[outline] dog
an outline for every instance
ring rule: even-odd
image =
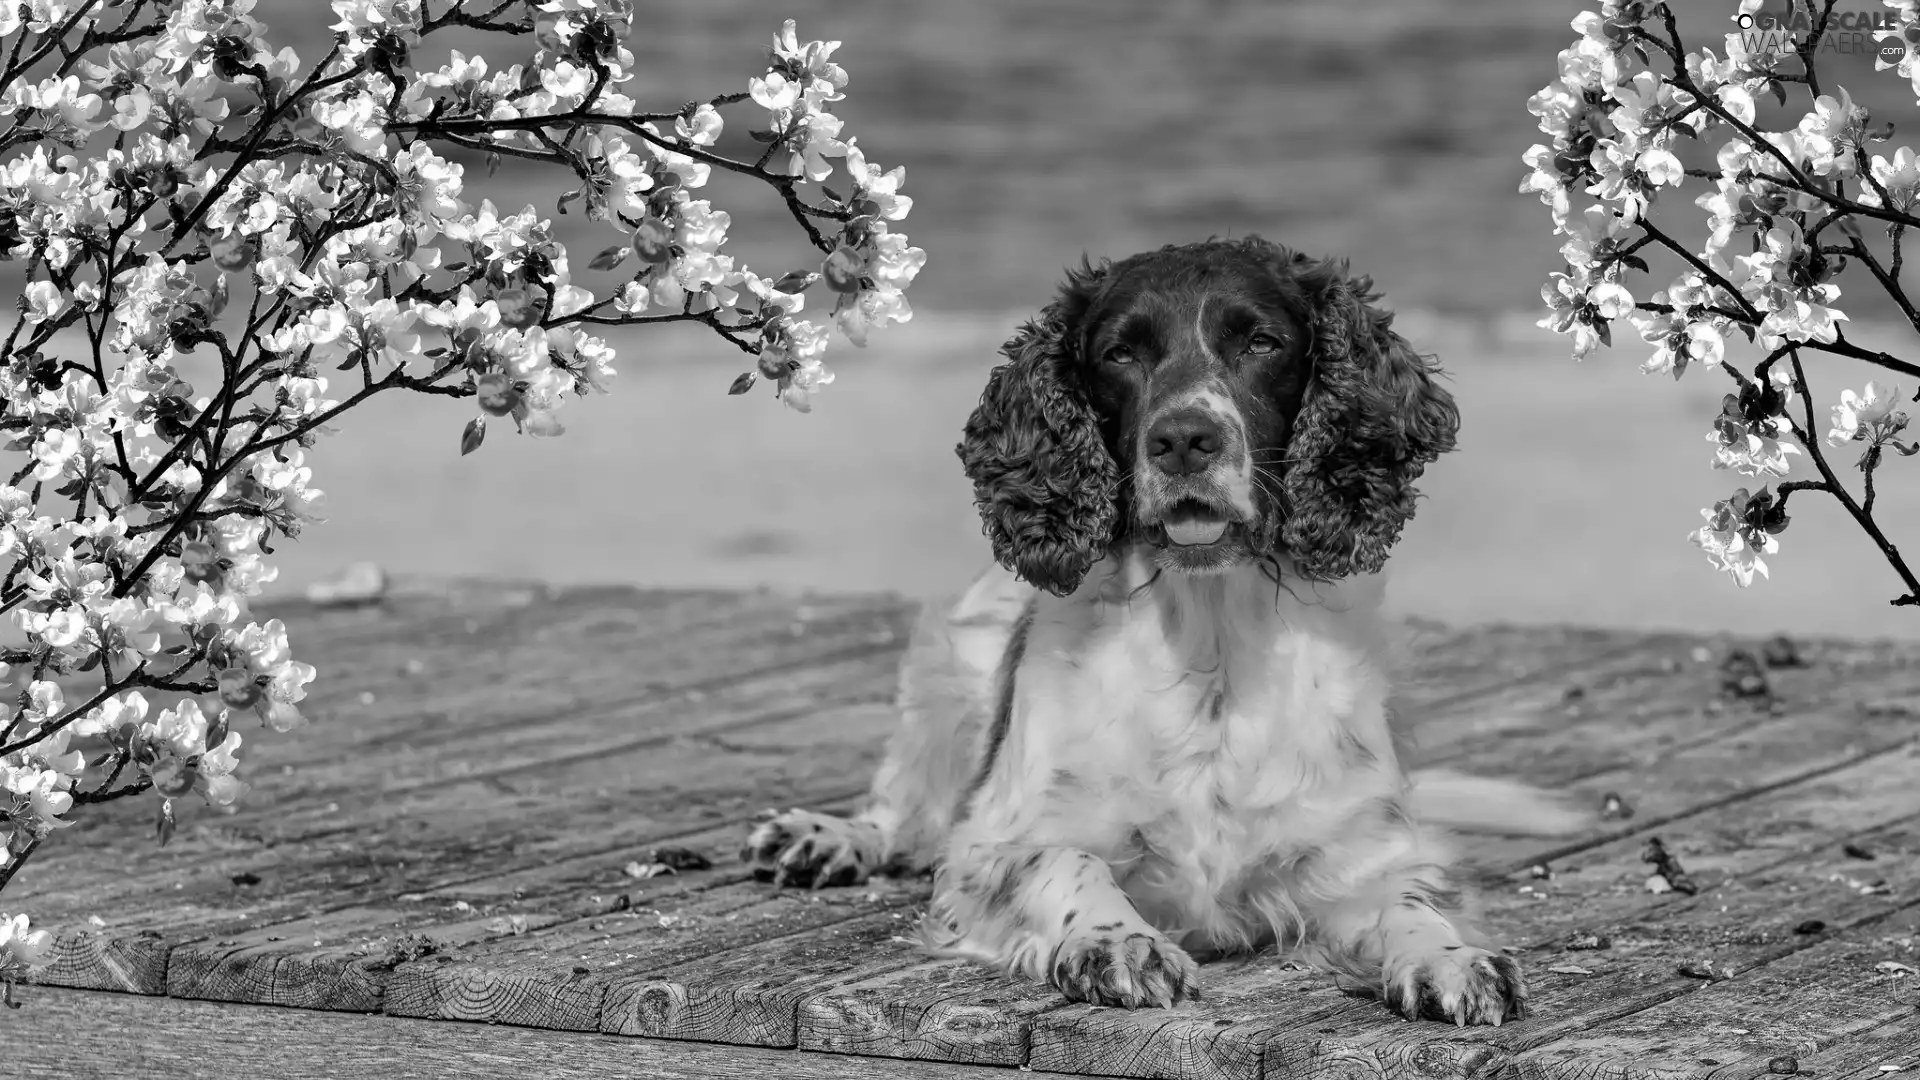
[[[957,447],[997,562],[949,609],[930,608],[913,634],[901,671],[901,718],[862,810],[848,818],[795,809],[758,822],[742,855],[763,879],[817,888],[860,883],[876,872],[933,869],[933,899],[920,933],[926,949],[1046,982],[1072,1000],[1122,1008],[1167,1007],[1201,997],[1197,961],[1271,946],[1372,989],[1404,1016],[1493,1026],[1528,1014],[1524,973],[1474,925],[1443,827],[1560,836],[1587,828],[1592,817],[1522,783],[1437,771],[1405,773],[1406,732],[1390,701],[1402,650],[1381,610],[1387,556],[1416,507],[1415,480],[1455,443],[1460,415],[1437,366],[1395,332],[1368,278],[1255,237],[1178,246],[1070,270],[1056,299],[1009,340]]]

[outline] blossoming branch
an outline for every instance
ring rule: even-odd
[[[459,451],[476,451],[493,421],[533,436],[558,436],[566,396],[608,391],[616,359],[600,328],[696,321],[754,358],[731,392],[764,382],[798,411],[833,378],[822,360],[834,331],[862,346],[872,331],[912,317],[904,293],[926,259],[896,228],[911,209],[900,170],[874,164],[832,111],[850,81],[830,42],[801,42],[791,20],[774,36],[766,68],[737,93],[651,112],[621,91],[633,78],[631,0],[334,0],[333,47],[315,62],[271,46],[250,0],[0,0],[0,256],[26,275],[18,312],[0,347],[4,436],[21,461],[0,486],[0,604],[19,632],[0,649],[0,671],[19,692],[0,716],[0,889],[83,805],[150,796],[161,842],[174,830],[174,799],[229,805],[248,789],[235,774],[246,725],[292,729],[315,669],[296,660],[281,621],[252,622],[247,604],[274,576],[272,545],[315,520],[321,496],[304,455],[345,411],[379,393],[400,390],[474,400]],[[801,265],[763,276],[724,253],[731,217],[699,194],[717,169],[763,182],[816,254]],[[507,211],[470,190],[465,167],[445,155],[545,168],[566,179],[553,213],[577,213],[604,230],[607,243],[585,266],[608,284],[584,285],[540,207]],[[0,983],[49,961],[49,941],[19,914],[0,916]],[[440,67],[413,66],[431,34],[452,29],[500,43],[515,61],[502,65],[452,49]],[[727,109],[746,110],[758,157],[742,161],[717,152]],[[180,360],[193,353],[218,369],[198,388],[183,378]],[[814,319],[804,300],[816,284],[831,307]]]
[[[1814,353],[1865,361],[1897,374],[1920,377],[1920,366],[1853,342],[1845,333],[1839,278],[1850,266],[1882,288],[1916,332],[1920,313],[1900,286],[1904,242],[1920,192],[1920,169],[1911,148],[1869,152],[1891,138],[1892,125],[1877,130],[1843,87],[1824,87],[1815,60],[1836,17],[1837,0],[1790,0],[1788,15],[1773,24],[1806,28],[1803,33],[1735,31],[1724,34],[1725,57],[1685,47],[1672,9],[1642,0],[1609,0],[1572,20],[1579,39],[1559,54],[1559,77],[1531,98],[1528,107],[1551,142],[1530,148],[1521,193],[1535,193],[1551,212],[1568,270],[1551,275],[1541,293],[1552,312],[1540,324],[1573,338],[1575,360],[1610,342],[1613,323],[1625,317],[1654,350],[1641,369],[1680,378],[1690,367],[1719,367],[1735,384],[1708,434],[1713,466],[1763,481],[1758,491],[1741,488],[1708,510],[1691,540],[1743,587],[1767,570],[1789,520],[1785,504],[1797,492],[1818,490],[1835,498],[1882,552],[1905,586],[1895,605],[1920,605],[1920,583],[1874,517],[1875,475],[1888,450],[1911,457],[1920,447],[1901,438],[1909,420],[1893,383],[1844,390],[1825,425],[1817,418],[1809,375]],[[1920,3],[1886,0],[1875,70],[1895,69],[1920,97]],[[1652,218],[1696,179],[1712,186],[1691,201],[1706,214],[1706,240],[1696,251]],[[1860,495],[1838,474],[1828,452],[1859,444]],[[1647,255],[1663,256],[1674,274],[1650,293],[1632,283],[1631,274],[1652,274]],[[1682,155],[1718,136],[1713,168],[1688,168]],[[1740,27],[1753,27],[1761,0],[1741,0],[1726,11]],[[1797,456],[1807,458],[1818,477],[1785,481]],[[1771,101],[1792,122],[1768,127],[1759,118]],[[1740,337],[1759,351],[1749,368],[1738,361]],[[1796,115],[1789,102],[1803,91],[1809,108]]]

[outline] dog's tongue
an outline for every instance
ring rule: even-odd
[[[1176,522],[1169,522],[1164,525],[1171,543],[1182,546],[1204,545],[1213,543],[1220,539],[1228,525],[1223,519],[1194,518]]]

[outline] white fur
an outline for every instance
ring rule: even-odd
[[[1187,952],[1234,951],[1274,943],[1417,1001],[1423,988],[1459,1017],[1496,1023],[1508,1014],[1509,961],[1490,952],[1452,900],[1447,839],[1421,821],[1549,834],[1577,830],[1588,820],[1529,787],[1446,772],[1404,775],[1388,719],[1396,643],[1380,612],[1385,579],[1378,575],[1322,585],[1271,579],[1252,562],[1202,576],[1156,572],[1147,555],[1109,557],[1066,599],[1037,592],[997,566],[979,577],[956,605],[922,620],[902,672],[902,721],[862,813],[823,830],[815,818],[763,825],[750,844],[771,860],[793,856],[778,831],[816,833],[814,863],[875,868],[890,857],[939,866],[928,946],[1057,984],[1071,995],[1113,1004],[1172,1004],[1194,978]],[[1011,723],[983,774],[1002,680],[1013,677]],[[1022,610],[1030,619],[1016,671],[1002,664]]]

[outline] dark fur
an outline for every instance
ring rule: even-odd
[[[1302,338],[1274,363],[1215,369],[1235,387],[1257,454],[1264,519],[1252,539],[1260,556],[1291,559],[1301,575],[1326,580],[1379,570],[1416,506],[1415,482],[1427,464],[1454,447],[1459,420],[1454,400],[1436,381],[1440,371],[1389,327],[1393,316],[1378,309],[1369,278],[1350,276],[1344,262],[1313,259],[1255,237],[1164,248],[1114,263],[1070,269],[1057,299],[1009,341],[958,447],[995,557],[1023,580],[1057,595],[1070,595],[1093,564],[1136,539],[1128,508],[1134,437],[1157,391],[1123,391],[1091,352],[1095,342],[1112,339],[1123,316],[1170,298],[1247,305],[1298,328]],[[1183,356],[1178,365],[1155,369],[1151,379],[1194,377],[1198,365]]]
[[[1034,606],[1030,603],[1022,609],[1011,630],[1006,649],[996,674],[997,692],[994,714],[987,731],[985,748],[980,757],[980,765],[962,796],[955,813],[956,822],[964,819],[976,793],[985,783],[997,761],[1012,721],[1016,672],[1026,653],[1026,644],[1034,613]]]

